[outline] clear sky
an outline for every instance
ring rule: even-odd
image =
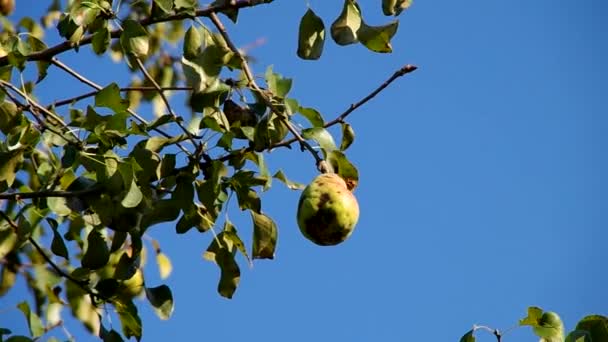
[[[171,224],[157,226],[150,231],[173,261],[174,272],[166,282],[173,290],[176,310],[169,321],[159,321],[143,299],[138,301],[144,324],[144,341],[187,340],[228,341],[456,341],[475,323],[508,330],[533,305],[559,312],[570,330],[586,313],[608,314],[608,247],[608,148],[608,23],[605,19],[608,4],[598,0],[574,1],[419,0],[402,16],[391,55],[374,54],[360,46],[338,47],[328,40],[321,60],[314,62],[299,60],[295,55],[298,22],[308,1],[277,0],[272,4],[241,12],[239,26],[227,26],[239,47],[263,38],[267,42],[251,51],[258,61],[252,68],[261,75],[269,63],[281,74],[294,78],[293,96],[305,105],[315,107],[329,120],[373,89],[404,64],[416,64],[420,69],[402,79],[348,118],[356,131],[356,140],[347,155],[359,168],[361,178],[356,193],[361,209],[361,218],[351,239],[336,247],[318,247],[301,236],[294,219],[299,192],[288,190],[278,182],[263,197],[263,208],[279,225],[279,241],[275,261],[259,261],[249,270],[243,261],[240,287],[231,301],[217,295],[218,268],[200,257],[211,237],[193,232],[177,236]],[[100,84],[128,84],[128,75],[107,60],[91,57],[89,46],[62,59]],[[276,151],[267,157],[272,170],[283,169],[289,178],[306,184],[317,174],[311,156],[296,149]],[[17,288],[0,300],[0,325],[25,334],[26,322],[15,306],[25,294]],[[81,85],[67,81],[52,67],[43,100],[61,99],[83,92]],[[310,5],[329,25],[339,12],[343,1],[309,0]],[[372,25],[389,21],[381,15],[380,0],[360,1],[364,17]],[[18,0],[16,16],[40,13],[50,1]],[[233,210],[229,213],[243,237],[251,237],[250,216]],[[536,341],[529,329],[517,329],[505,337],[503,341]],[[161,284],[151,259],[146,274],[149,286]],[[78,323],[70,321],[67,326],[76,337],[88,337]],[[496,340],[490,335],[478,333],[479,342]],[[60,330],[52,335],[64,338]]]

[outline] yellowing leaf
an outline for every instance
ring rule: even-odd
[[[172,270],[172,265],[170,260],[163,252],[157,254],[156,259],[158,266],[161,279],[166,279],[171,274]]]
[[[357,33],[362,23],[361,13],[358,4],[353,0],[345,0],[342,11],[338,18],[331,24],[331,36],[336,43],[340,45],[347,45],[355,43],[358,41]]]
[[[398,20],[383,26],[369,26],[363,22],[357,33],[359,38],[360,42],[370,50],[375,52],[386,53],[392,52],[392,48],[390,41],[396,32],[398,27]]]

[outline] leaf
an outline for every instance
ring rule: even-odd
[[[391,38],[394,36],[398,28],[398,22],[396,19],[394,22],[381,26],[369,26],[363,22],[357,33],[360,42],[370,50],[375,52],[386,53],[392,52],[392,47],[390,43]]]
[[[475,342],[474,331],[475,330],[471,330],[461,337],[460,342]]]
[[[120,334],[116,331],[112,329],[113,330],[107,331],[103,325],[102,324],[99,337],[101,338],[103,342],[122,342],[124,341]]]
[[[577,323],[576,329],[581,330],[588,331],[590,335],[592,341],[608,341],[608,317],[600,315],[590,315],[585,317]],[[587,342],[587,340],[584,341]]]
[[[103,55],[107,50],[110,45],[111,40],[111,36],[110,32],[107,27],[102,27],[93,34],[92,39],[92,47],[94,52],[98,55]]]
[[[123,99],[120,94],[120,88],[116,83],[112,83],[107,86],[98,92],[95,96],[95,107],[106,107],[111,109],[117,112],[123,112],[127,110],[129,106],[129,102],[127,99]]]
[[[239,252],[245,257],[248,263],[252,268],[253,264],[248,254],[245,246],[243,242],[239,236],[234,225],[230,221],[226,220],[224,226],[223,234],[222,237],[225,242],[232,244],[232,246],[236,247]]]
[[[540,321],[543,311],[540,308],[532,306],[527,308],[527,315],[524,319],[520,319],[518,324],[521,326],[530,326],[534,327],[538,326],[538,322]]]
[[[170,13],[172,11],[173,7],[173,0],[154,0],[154,2],[162,11],[166,13]]]
[[[583,330],[574,330],[568,334],[565,340],[565,342],[592,342],[595,340],[591,338],[591,334],[587,331]],[[599,340],[602,341],[606,341],[604,340]]]
[[[267,68],[265,75],[265,79],[268,86],[268,90],[274,94],[272,95],[282,98],[284,98],[290,90],[292,85],[292,79],[288,78],[284,78],[281,74],[276,73],[273,71],[273,67],[272,65]]]
[[[143,195],[140,189],[135,180],[136,179],[133,179],[130,186],[128,191],[125,196],[121,201],[121,205],[126,208],[133,208],[139,205],[143,198]]]
[[[81,288],[73,282],[67,280],[66,285],[66,294],[68,302],[74,316],[83,323],[86,328],[95,335],[99,335],[100,323],[100,317],[96,310],[96,308],[91,301],[91,297]],[[76,270],[71,274],[77,279],[82,279],[75,276]]]
[[[24,315],[28,323],[29,330],[32,337],[37,338],[43,335],[45,331],[41,320],[38,315],[30,310],[29,304],[25,301],[24,301],[16,305]]]
[[[134,55],[135,57],[140,58],[147,56],[149,49],[149,40],[148,33],[144,27],[138,22],[132,19],[128,19],[122,22],[123,31],[120,37],[120,43],[125,53]]]
[[[160,319],[165,320],[169,319],[172,314],[174,309],[174,305],[172,293],[170,289],[167,285],[162,285],[154,288],[146,287],[145,290],[146,296],[148,300],[153,307],[155,312],[159,317]]]
[[[342,132],[342,141],[340,147],[340,151],[344,151],[353,143],[355,136],[354,130],[353,129],[351,125],[347,123],[343,123],[341,124]]]
[[[275,178],[283,182],[289,189],[294,190],[300,190],[305,188],[305,185],[303,184],[291,181],[285,176],[282,170],[278,170],[273,176],[273,178]]]
[[[297,55],[301,58],[307,60],[316,60],[320,58],[322,53],[325,39],[325,27],[321,18],[316,15],[312,9],[308,8],[304,15],[301,19],[299,27],[299,33]]]
[[[359,40],[357,36],[358,31],[362,24],[361,12],[359,7],[355,0],[344,0],[344,3],[342,11],[338,18],[332,23],[330,31],[333,39],[338,45],[347,45],[355,43]]]
[[[67,248],[61,235],[58,231],[56,226],[52,226],[53,234],[53,239],[51,245],[51,250],[55,255],[60,256],[66,259],[66,260],[69,259],[68,252]]]
[[[22,113],[13,102],[4,102],[0,104],[0,131],[6,135],[16,126],[17,126],[22,117]]]
[[[186,32],[185,34],[183,48],[183,56],[188,59],[192,59],[196,57],[199,53],[203,42],[201,35],[197,28],[192,25]]]
[[[315,127],[302,130],[302,137],[306,139],[310,139],[315,140],[326,153],[336,150],[336,146],[332,136],[325,128],[319,127]]]
[[[270,217],[264,214],[259,214],[253,211],[250,211],[254,225],[253,236],[253,242],[252,255],[253,259],[273,259],[274,257],[278,233],[276,224],[274,222]]]
[[[168,278],[172,271],[172,265],[170,259],[163,253],[161,252],[156,254],[156,261],[159,269],[160,277],[161,279],[165,279]]]
[[[358,171],[356,167],[350,162],[342,152],[336,150],[329,153],[327,157],[327,160],[333,168],[333,172],[339,175],[346,183],[348,189],[352,191],[357,187],[359,178]]]
[[[14,248],[18,246],[17,244],[19,239],[16,233],[11,229],[2,229],[0,232],[0,259],[4,260],[4,259]]]
[[[105,240],[102,236],[99,231],[94,229],[88,234],[87,241],[88,245],[86,250],[83,256],[81,261],[82,267],[87,268],[91,270],[95,270],[100,268],[104,266],[108,263],[109,259],[109,250]]]
[[[23,160],[23,149],[19,148],[5,152],[0,152],[0,183],[5,180],[8,186],[12,186],[16,176],[16,169]]]
[[[313,127],[323,127],[324,123],[324,121],[321,114],[316,109],[312,108],[308,108],[300,107],[298,112],[302,115],[310,122]]]
[[[409,8],[412,4],[414,0],[382,0],[382,9],[384,14],[388,16],[397,16],[403,11]]]
[[[206,260],[214,262],[219,266],[221,271],[220,280],[218,284],[218,293],[224,297],[228,298],[232,298],[240,281],[240,269],[234,258],[234,255],[228,246],[220,245],[218,242],[224,239],[220,236],[224,233],[220,233],[210,244],[203,256]]]
[[[49,209],[59,216],[67,216],[72,212],[67,203],[66,198],[62,197],[47,197],[46,202],[49,208]]]
[[[136,307],[131,300],[121,299],[123,300],[117,300],[112,303],[116,306],[116,311],[119,317],[122,327],[123,334],[128,338],[135,337],[139,341],[142,335],[142,324]]]

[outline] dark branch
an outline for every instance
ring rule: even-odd
[[[232,2],[227,2],[223,5],[210,6],[204,9],[200,9],[195,12],[195,17],[208,17],[212,13],[219,12],[230,9],[238,9],[255,6],[272,2],[274,0],[240,0]],[[67,40],[63,42],[47,49],[32,53],[26,56],[27,61],[49,60],[53,57],[74,48],[74,44]],[[147,18],[140,21],[141,26],[149,26],[158,23],[192,18],[192,16],[185,14],[177,14],[159,18]],[[89,34],[78,42],[79,47],[80,46],[88,45],[92,43],[93,35]],[[120,37],[121,31],[119,28],[111,32],[111,38],[114,39]],[[8,56],[0,57],[0,66],[9,65]]]
[[[57,107],[66,105],[91,97],[95,96],[100,91],[96,90],[87,93],[70,98],[62,100],[56,102],[51,106]],[[118,89],[122,92],[133,92],[137,91],[142,92],[146,92],[157,91],[156,87],[146,86],[135,86],[133,87],[125,87]],[[172,86],[174,87],[162,87],[161,90],[164,91],[191,91],[194,89],[188,86],[184,87]]]
[[[70,198],[71,197],[79,197],[84,195],[96,193],[102,190],[102,186],[98,186],[90,188],[76,191],[53,191],[47,190],[34,192],[6,193],[0,193],[0,199],[14,200],[27,199],[58,197]]]

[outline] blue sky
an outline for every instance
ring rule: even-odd
[[[295,213],[299,192],[290,191],[278,182],[263,196],[263,208],[279,225],[279,242],[275,261],[260,261],[250,270],[242,263],[241,283],[232,301],[216,294],[217,267],[201,258],[211,236],[191,232],[176,237],[172,225],[157,226],[150,232],[173,262],[174,272],[166,282],[172,288],[176,304],[172,319],[160,322],[142,299],[140,307],[144,323],[144,341],[162,341],[172,338],[188,340],[259,341],[456,341],[475,323],[508,330],[533,305],[559,312],[568,328],[573,328],[577,320],[590,313],[608,314],[607,231],[608,222],[607,103],[608,56],[606,12],[608,5],[596,0],[578,1],[418,1],[399,17],[401,23],[390,55],[373,54],[360,46],[338,47],[329,40],[319,62],[301,61],[295,55],[298,20],[306,9],[306,1],[277,0],[272,4],[241,12],[239,26],[227,25],[239,47],[263,37],[267,42],[251,51],[259,62],[252,67],[261,76],[269,63],[276,71],[294,79],[292,94],[301,104],[317,108],[329,120],[368,93],[404,64],[416,64],[420,70],[403,78],[348,118],[356,133],[355,143],[348,151],[349,158],[358,166],[361,178],[356,192],[362,215],[351,239],[335,248],[312,245],[296,228]],[[129,82],[123,68],[91,55],[88,47],[61,59],[100,84]],[[267,160],[272,170],[283,169],[290,178],[306,184],[317,174],[311,156],[296,149],[272,151]],[[24,290],[11,291],[0,303],[0,324],[22,334],[26,331],[25,321],[14,305],[23,298]],[[83,92],[81,85],[66,79],[54,68],[40,98],[49,102]],[[329,25],[341,9],[342,1],[309,0],[310,5]],[[385,23],[379,1],[360,1],[364,17],[371,24]],[[39,13],[49,2],[18,0],[16,16]],[[243,236],[251,236],[249,216],[231,209],[230,216]],[[529,329],[515,329],[503,341],[536,341]],[[69,321],[68,328],[76,337],[87,337],[77,322]],[[152,266],[145,274],[149,285],[161,284]],[[477,341],[491,341],[495,338],[480,332]],[[63,338],[61,330],[51,334]]]

